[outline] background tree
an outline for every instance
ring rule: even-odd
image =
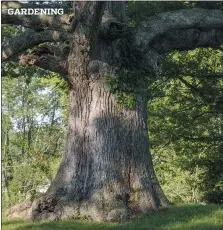
[[[4,77],[2,81],[3,101],[2,107],[3,141],[2,157],[4,170],[3,171],[5,187],[5,192],[3,196],[5,200],[4,204],[7,206],[16,202],[21,201],[25,198],[32,198],[37,193],[38,187],[46,185],[53,179],[60,157],[64,147],[64,141],[65,125],[62,119],[62,108],[61,101],[65,94],[58,88],[58,82],[64,84],[59,77],[51,74],[50,79],[43,78],[43,76],[39,76],[38,72],[34,72],[29,70],[28,75],[13,78],[9,75]],[[35,73],[37,77],[30,78],[30,72]],[[21,67],[19,69],[21,74]],[[22,71],[27,72],[27,70]]]
[[[20,66],[16,63],[12,62],[8,62],[3,65],[4,69],[2,83],[2,123],[3,127],[2,132],[2,139],[3,143],[2,148],[3,171],[4,185],[3,202],[4,208],[17,202],[22,201],[26,198],[34,198],[40,188],[52,181],[64,147],[64,136],[66,128],[66,116],[63,115],[66,113],[66,84],[58,75],[37,68]],[[2,25],[2,30],[3,34],[2,39],[5,40],[20,33],[20,28],[6,25]]]
[[[181,52],[176,51],[166,57],[164,76],[162,76],[150,85],[151,97],[149,104],[149,121],[150,139],[155,167],[163,189],[167,195],[172,201],[179,202],[198,202],[204,200],[204,195],[215,193],[215,199],[212,198],[208,201],[220,203],[222,199],[220,195],[222,190],[222,154],[219,153],[218,146],[223,138],[222,133],[222,85],[223,80],[222,75],[222,51],[208,48],[204,49],[197,49],[187,52]]]
[[[2,19],[4,23],[20,25],[30,28],[15,38],[9,39],[3,46],[2,56],[4,60],[14,57],[24,50],[44,42],[50,42],[67,41],[69,45],[40,46],[32,52],[21,56],[20,63],[34,65],[61,73],[68,80],[69,88],[69,108],[67,149],[64,155],[56,177],[45,195],[33,203],[31,210],[31,217],[35,219],[45,218],[56,219],[61,219],[80,214],[86,215],[95,220],[123,220],[128,218],[131,213],[147,210],[153,208],[166,207],[169,203],[159,185],[155,175],[149,150],[147,120],[147,110],[148,88],[144,81],[149,77],[157,75],[161,70],[160,62],[163,55],[175,49],[186,50],[198,47],[211,47],[218,48],[222,42],[223,15],[221,10],[211,10],[194,8],[162,13],[151,17],[142,22],[131,32],[125,22],[125,2],[76,2],[72,4],[71,12],[62,16],[49,16],[43,17],[37,16],[7,15],[7,7],[22,7],[20,3],[4,2],[3,6]],[[131,96],[133,103],[131,108],[119,104],[116,96],[124,93]]]

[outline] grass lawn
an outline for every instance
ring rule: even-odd
[[[70,230],[68,229],[77,230],[119,230],[138,230],[136,229],[143,230],[149,229],[154,230],[168,229],[191,230],[197,229],[202,230],[223,230],[223,205],[193,205],[195,204],[187,205],[175,205],[168,209],[156,212],[152,212],[146,215],[142,215],[125,223],[121,224],[95,223],[95,222],[75,220],[64,221],[54,222],[40,222],[34,223],[30,221],[25,221],[17,219],[3,219],[2,224],[2,229],[5,230]]]

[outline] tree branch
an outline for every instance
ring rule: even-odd
[[[78,16],[78,12],[81,4],[76,4],[75,9],[76,13],[71,13],[65,14],[61,16],[36,16],[28,15],[30,16],[18,15],[8,15],[8,8],[17,9],[22,9],[20,8],[26,9],[31,8],[33,9],[38,8],[52,8],[52,4],[33,4],[27,3],[23,4],[19,2],[2,2],[2,24],[6,24],[21,25],[28,28],[31,28],[37,31],[45,29],[48,29],[60,31],[70,31],[75,29],[80,19]],[[123,36],[126,32],[126,27],[124,23],[119,22],[116,18],[112,17],[105,12],[102,19],[102,23],[101,23],[99,36],[104,39],[114,40],[119,38]],[[57,4],[56,3],[55,8],[57,8],[61,5]],[[124,8],[125,4],[122,3]],[[106,3],[106,6],[110,4]],[[61,21],[62,25],[59,25]]]
[[[29,48],[31,48],[40,44],[44,42],[50,42],[54,41],[55,42],[59,41],[63,42],[69,40],[69,36],[65,33],[63,33],[56,31],[46,30],[38,33],[30,29],[27,29],[26,31],[21,34],[20,34],[5,41],[2,45],[2,60],[3,62]]]
[[[60,31],[70,31],[71,27],[71,23],[73,16],[73,14],[53,15],[9,15],[8,13],[8,9],[11,8],[17,9],[22,8],[28,8],[29,4],[28,5],[19,3],[20,2],[3,2],[2,5],[2,24],[6,24],[21,25],[25,27],[35,29],[33,30],[39,31],[44,29],[48,29]],[[36,8],[39,8],[37,4]]]
[[[152,41],[151,42],[151,46],[156,52],[160,54],[164,54],[176,49],[181,51],[194,49],[198,47],[206,47],[219,48],[219,47],[223,42],[223,30],[219,30],[215,29],[207,31],[203,31],[199,29],[188,29],[186,30],[176,30],[170,31],[162,35],[158,36]]]
[[[141,23],[138,28],[134,31],[133,36],[134,41],[132,45],[136,51],[142,58],[141,65],[156,74],[160,74],[162,71],[162,54],[169,52],[175,49],[184,50],[193,49],[197,47],[219,47],[223,41],[223,11],[219,10],[193,8],[195,9],[186,9],[170,12],[161,13],[149,18]]]
[[[28,55],[21,55],[19,63],[23,65],[34,65],[38,67],[58,73],[64,76],[67,75],[67,60],[62,59],[51,55],[49,54],[45,54],[40,56],[27,54]]]
[[[188,87],[193,92],[197,94],[203,100],[206,105],[208,105],[212,106],[215,111],[222,113],[222,109],[223,101],[216,97],[212,92],[208,92],[207,88],[199,88],[191,84],[182,77],[179,76],[178,79]]]
[[[36,48],[34,52],[31,54],[20,55],[19,62],[22,65],[35,65],[35,66],[61,74],[65,79],[65,80],[69,79],[67,78],[68,70],[67,59],[69,51],[69,48],[65,47],[63,48],[55,46],[41,46]]]
[[[187,81],[182,77],[179,76],[178,79],[183,83],[189,88],[196,93],[202,98],[204,99],[205,98],[206,99],[205,93],[201,90],[203,89],[200,89],[194,86]]]
[[[135,46],[142,52],[146,52],[149,47],[151,42],[158,37],[170,31],[177,30],[195,29],[199,29],[203,31],[216,30],[223,30],[223,13],[221,10],[205,9],[194,8],[192,9],[185,9],[171,12],[167,12],[156,15],[150,18],[146,21],[142,22],[135,32]]]

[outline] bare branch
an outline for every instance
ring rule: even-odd
[[[212,30],[219,31],[223,30],[223,13],[221,10],[203,9],[193,8],[195,9],[186,9],[170,12],[162,13],[152,17],[147,20],[142,22],[136,30],[134,34],[135,45],[139,51],[143,53],[147,51],[152,42],[157,38],[168,32],[173,31],[193,29],[198,29],[202,31],[208,31]],[[183,48],[186,49],[186,46]]]
[[[202,89],[196,87],[187,81],[182,77],[178,77],[179,80],[183,83],[190,89],[201,97],[201,98],[206,99],[205,91],[204,93],[202,90]]]
[[[9,39],[2,44],[2,61],[5,61],[12,57],[29,48],[31,48],[40,44],[44,42],[48,42],[55,41],[53,42],[61,41],[61,42],[69,40],[69,38],[67,34],[56,31],[46,30],[38,33],[28,28],[25,32]]]
[[[27,4],[22,4],[18,2],[3,2],[2,5],[2,24],[6,24],[21,25],[25,27],[35,29],[33,30],[39,31],[44,29],[48,29],[60,31],[70,31],[71,27],[71,22],[73,17],[72,13],[68,14],[58,15],[9,15],[8,13],[8,9],[11,8],[17,9],[20,8],[27,8]]]
[[[183,51],[184,50],[189,50],[194,49],[198,47],[206,47],[219,48],[219,47],[223,42],[223,30],[219,30],[215,29],[207,31],[203,31],[199,29],[189,29],[187,30],[183,30],[171,31],[164,34],[158,37],[152,41],[150,46],[158,53],[160,54],[164,54],[169,52],[175,49]]]
[[[40,56],[29,54],[25,55],[21,55],[19,63],[23,65],[34,65],[38,67],[52,71],[63,75],[67,75],[67,60],[56,57],[49,54],[45,54],[41,56]]]
[[[22,65],[34,65],[41,68],[55,72],[60,74],[67,80],[68,69],[67,60],[68,55],[69,51],[69,48],[67,47],[62,48],[57,46],[41,46],[36,48],[34,52],[31,54],[21,55],[19,59],[19,63]]]

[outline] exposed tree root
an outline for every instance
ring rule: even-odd
[[[141,193],[140,197],[137,198],[137,194],[132,194],[131,196],[127,195],[123,197],[119,195],[113,196],[105,196],[100,193],[94,193],[90,198],[86,200],[76,201],[69,200],[64,197],[59,198],[55,196],[50,196],[46,195],[39,198],[34,201],[26,200],[23,202],[14,206],[7,210],[6,215],[8,217],[14,218],[15,217],[26,219],[30,219],[34,221],[41,220],[48,220],[53,221],[71,219],[87,219],[101,222],[105,221],[112,222],[123,222],[140,213],[144,213],[152,209],[166,208],[166,206],[155,207],[153,203],[152,198],[145,200],[146,198],[151,197],[146,194]]]

